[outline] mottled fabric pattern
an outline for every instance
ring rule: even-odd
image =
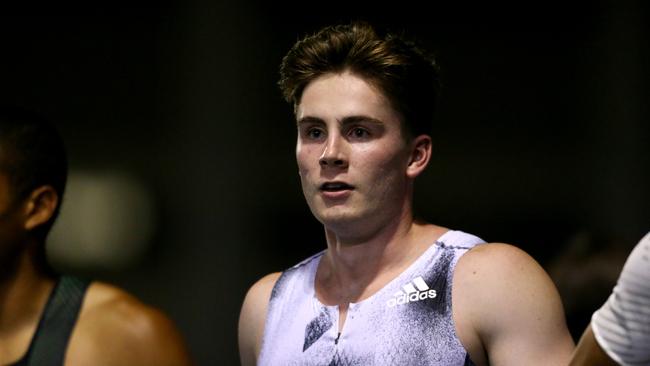
[[[480,238],[458,231],[448,231],[406,270],[369,298],[349,305],[347,318],[339,335],[338,306],[325,306],[315,297],[314,282],[316,270],[324,252],[318,253],[284,272],[278,280],[272,292],[268,310],[261,353],[258,361],[258,365],[336,365],[341,366],[364,365],[417,365],[458,366],[473,365],[458,338],[452,318],[451,293],[453,270],[459,258],[472,247],[483,242]]]

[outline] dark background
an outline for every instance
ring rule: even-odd
[[[78,272],[118,285],[167,312],[180,327],[200,365],[237,364],[236,323],[246,289],[263,274],[284,269],[325,246],[321,227],[310,214],[301,194],[294,154],[295,133],[290,107],[283,102],[276,84],[279,61],[297,38],[333,22],[362,18],[414,36],[438,55],[444,87],[434,135],[434,156],[429,169],[416,185],[417,212],[431,222],[476,234],[486,240],[511,243],[527,251],[547,269],[562,294],[571,331],[577,338],[593,312],[606,298],[628,251],[649,230],[650,204],[648,81],[648,5],[643,1],[566,3],[541,2],[536,5],[451,6],[429,1],[427,7],[402,2],[380,6],[328,3],[275,5],[250,2],[166,2],[137,6],[109,6],[83,10],[29,11],[0,17],[2,100],[31,108],[57,123],[67,143],[72,169],[114,169],[136,176],[150,189],[157,211],[157,225],[148,250],[124,269],[77,268]]]

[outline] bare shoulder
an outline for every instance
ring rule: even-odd
[[[546,272],[537,261],[524,251],[513,245],[501,243],[491,243],[478,245],[461,257],[455,270],[454,286],[458,287],[459,292],[468,296],[480,296],[484,304],[486,300],[491,299],[497,302],[496,306],[501,306],[506,302],[516,302],[520,299],[529,300],[525,295],[541,299],[548,297],[554,298],[557,294],[555,287]],[[514,298],[507,296],[514,294],[520,295]]]
[[[238,332],[239,348],[242,365],[254,365],[256,361],[260,351],[269,300],[274,286],[281,274],[277,272],[265,276],[251,286],[246,295],[240,313]]]
[[[539,285],[543,286],[542,290],[554,290],[554,286],[544,270],[535,259],[523,250],[513,245],[502,243],[491,243],[476,246],[461,257],[455,271],[455,276],[463,286],[477,286],[481,289],[490,284],[490,290],[507,289],[504,285],[512,285],[519,284],[528,287],[534,287],[540,291]]]
[[[536,263],[532,257],[524,251],[514,245],[502,243],[488,243],[475,246],[461,257],[457,266],[461,271],[469,268],[474,269],[486,267],[503,267],[507,264],[512,264],[516,262],[530,264]]]
[[[501,243],[492,243],[477,246],[461,257],[455,270],[453,288],[454,318],[467,318],[459,323],[466,328],[459,331],[472,341],[485,347],[483,351],[491,364],[529,363],[534,359],[545,359],[548,365],[559,364],[566,364],[573,348],[573,341],[566,326],[562,304],[555,285],[540,264],[526,252],[512,245]],[[552,360],[547,353],[552,350]]]
[[[243,303],[240,315],[240,332],[251,329],[241,329],[243,328],[253,327],[257,330],[264,330],[258,328],[263,328],[264,322],[266,318],[266,312],[273,288],[281,274],[280,272],[279,272],[266,275],[251,286],[246,295]]]
[[[244,305],[259,305],[259,303],[268,303],[271,293],[275,284],[282,273],[281,272],[277,272],[266,275],[252,285],[247,292],[244,302]]]
[[[193,365],[184,341],[172,320],[159,309],[145,304],[124,290],[105,283],[93,282],[87,291],[77,324],[71,338],[66,358],[66,365],[89,364],[104,365]]]

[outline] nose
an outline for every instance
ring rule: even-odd
[[[348,161],[346,156],[344,152],[344,146],[342,146],[344,143],[339,136],[335,134],[331,134],[328,139],[324,147],[323,153],[319,159],[319,163],[322,168],[331,167],[344,168],[348,166]]]

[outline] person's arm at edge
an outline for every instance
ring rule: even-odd
[[[609,357],[600,346],[597,341],[590,324],[584,332],[573,354],[569,366],[587,366],[591,365],[614,366],[618,364]]]
[[[650,302],[650,295],[647,284],[650,277],[650,260],[648,256],[650,249],[650,231],[636,245],[628,256],[618,278],[617,283],[608,299],[592,316],[590,323],[584,332],[575,351],[570,365],[591,365],[639,364],[646,363],[650,357],[648,350],[648,330],[650,326],[647,315],[647,309]]]
[[[267,314],[267,310],[272,290],[281,273],[278,272],[267,275],[258,281],[248,290],[241,309],[238,328],[238,339],[241,365],[246,366],[255,365],[260,352],[265,323]]]
[[[454,301],[460,308],[460,314],[467,314],[471,325],[486,353],[488,363],[493,366],[512,365],[567,365],[574,347],[574,342],[567,328],[561,299],[553,282],[541,266],[525,252],[511,245],[498,243],[477,246],[460,258],[455,275],[454,287],[459,286],[455,289]]]

